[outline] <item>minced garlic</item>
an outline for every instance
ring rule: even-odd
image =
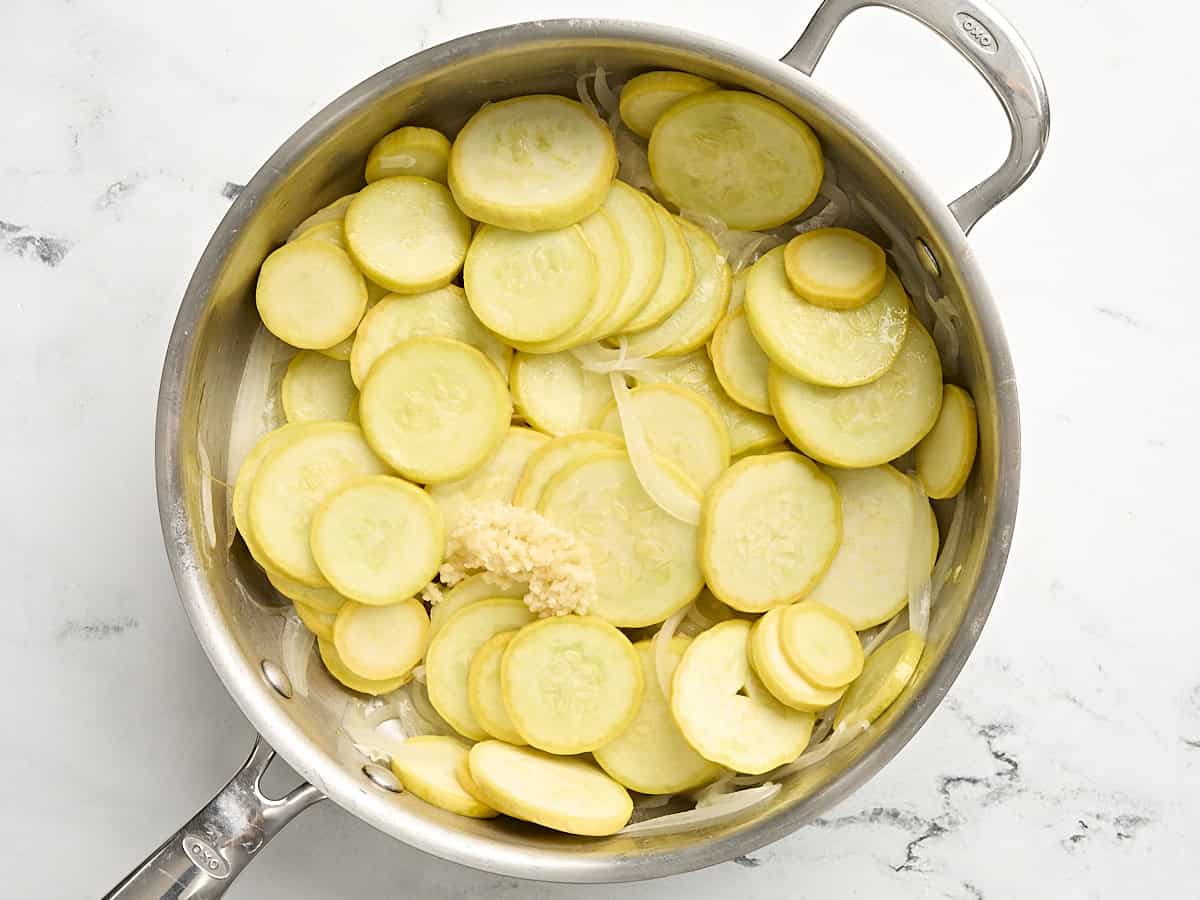
[[[596,596],[596,581],[587,550],[573,535],[555,526],[535,511],[498,502],[473,503],[463,508],[454,526],[447,534],[445,560],[438,571],[442,585],[453,586],[472,573],[485,572],[490,580],[503,588],[527,583],[528,589],[523,602],[539,617],[572,614],[586,614]],[[425,599],[436,602],[427,587]],[[430,585],[440,595],[440,589]]]

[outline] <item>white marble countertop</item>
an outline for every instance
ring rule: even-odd
[[[298,124],[347,87],[418,48],[485,27],[528,18],[600,14],[680,25],[778,56],[799,32],[816,1],[681,5],[660,0],[352,1],[323,5],[267,0],[138,3],[14,0],[0,19],[0,105],[7,119],[0,145],[0,373],[5,421],[0,443],[3,519],[0,562],[10,588],[0,628],[0,679],[5,685],[0,838],[7,897],[52,898],[98,896],[213,793],[248,751],[252,731],[214,676],[179,607],[162,548],[152,479],[152,432],[159,368],[178,302],[196,259],[236,189]],[[819,823],[737,862],[678,878],[621,888],[623,897],[1196,897],[1193,830],[1200,817],[1200,677],[1196,481],[1191,470],[1198,392],[1196,274],[1200,86],[1192,67],[1198,13],[1179,7],[1166,22],[1134,2],[1000,0],[1040,57],[1056,115],[1050,150],[1031,182],[984,220],[972,238],[1002,309],[1020,380],[1025,452],[1020,518],[1004,585],[980,644],[946,702],[885,771]],[[898,142],[949,198],[1002,160],[1008,141],[997,106],[954,53],[901,17],[869,10],[844,27],[817,75]],[[287,828],[230,894],[271,900],[344,897],[610,897],[612,887],[539,886],[480,874],[420,855],[324,803]]]

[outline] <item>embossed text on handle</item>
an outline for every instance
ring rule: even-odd
[[[955,18],[960,28],[981,51],[994,55],[998,49],[997,41],[987,27],[974,17],[966,12],[958,12]]]

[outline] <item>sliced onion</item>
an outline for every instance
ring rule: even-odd
[[[844,209],[835,201],[830,200],[814,215],[796,223],[793,230],[798,235],[819,229],[831,227],[840,223],[844,218]]]
[[[735,773],[726,769],[719,778],[707,785],[688,793],[688,795],[696,806],[707,806],[734,790]]]
[[[923,640],[927,637],[931,606],[931,577],[929,561],[932,555],[932,525],[929,512],[929,501],[917,477],[908,477],[912,500],[912,534],[909,547],[907,573],[908,603],[908,617],[911,630]]]
[[[425,684],[426,678],[426,672],[424,664],[415,667],[412,671],[412,676],[415,681],[421,684]]]
[[[768,801],[778,793],[781,787],[778,783],[769,782],[756,787],[726,794],[710,805],[646,820],[627,826],[619,834],[640,836],[694,829],[730,818]]]
[[[869,632],[864,632],[861,636],[864,657],[869,656],[876,648],[902,630],[907,626],[909,614],[907,607],[886,623]]]
[[[671,684],[667,669],[667,655],[671,639],[680,623],[692,608],[693,604],[689,604],[667,618],[660,627],[652,640],[653,657],[656,677],[663,697],[669,699],[671,695]]]
[[[283,669],[291,684],[295,695],[306,699],[309,693],[308,670],[316,635],[309,631],[293,610],[289,610],[281,636],[281,661]]]
[[[926,293],[926,300],[935,320],[931,334],[939,351],[944,372],[956,372],[960,348],[957,323],[958,314],[952,302],[946,295],[935,296],[931,293]]]
[[[966,504],[961,496],[955,502],[950,526],[941,547],[939,557],[932,576],[932,593],[938,595],[947,582],[951,581],[960,567],[951,568],[957,555],[958,546],[961,540],[966,521]]]
[[[395,749],[413,734],[401,725],[397,728],[389,728],[389,723],[395,722],[393,699],[394,695],[365,701],[351,700],[343,713],[340,729],[351,742],[356,750],[371,761],[381,765],[388,766]]]
[[[443,719],[433,706],[428,697],[426,686],[413,680],[408,686],[407,696],[411,701],[416,713],[427,722],[433,733],[453,735],[457,732]]]
[[[811,735],[809,746],[813,748],[827,739],[833,728],[837,710],[841,704],[841,699],[822,711],[818,716]]]
[[[210,550],[216,548],[217,541],[215,525],[213,491],[214,479],[212,475],[211,461],[204,442],[202,436],[198,435],[197,453],[200,478],[200,498],[201,512],[204,522],[207,545]],[[232,510],[231,499],[227,505],[228,509]],[[233,492],[227,491],[227,495],[231,498]]]
[[[290,348],[272,335],[264,326],[260,326],[253,337],[246,359],[233,409],[227,453],[226,482],[232,484],[245,458],[265,433],[283,424],[284,420],[277,397],[277,387],[283,371],[279,364]],[[235,534],[232,505],[233,490],[226,490],[226,516],[228,540],[231,546]]]
[[[630,392],[622,374],[612,373],[609,377],[630,460],[641,486],[656,504],[671,516],[685,523],[695,525],[700,522],[700,502],[661,468],[650,449],[643,429],[630,401]]]
[[[770,778],[784,778],[817,764],[861,735],[869,728],[869,723],[859,720],[854,722],[844,722],[833,730],[832,735],[817,746],[803,753],[792,762],[770,773]]]
[[[634,802],[635,808],[640,809],[647,810],[660,808],[667,805],[674,799],[674,795],[668,794],[662,794],[658,795],[644,795],[637,798]]]
[[[666,372],[679,363],[677,360],[659,360],[638,356],[631,357],[623,355],[621,349],[608,348],[598,343],[592,343],[573,348],[570,352],[584,370],[604,374],[616,372],[627,372],[631,373],[659,371]],[[622,347],[627,350],[628,340],[622,335]]]
[[[440,733],[436,726],[422,715],[415,702],[414,695],[419,692],[423,692],[423,687],[414,680],[398,690],[391,696],[390,707],[400,730],[408,737]]]
[[[594,115],[603,121],[604,117],[591,96],[587,88],[587,81],[593,77],[593,73],[585,73],[578,76],[576,80],[576,91],[580,102]]]
[[[619,99],[618,92],[613,90],[608,83],[607,74],[603,66],[597,66],[594,77],[593,88],[598,104],[610,119],[615,116],[619,116]]]

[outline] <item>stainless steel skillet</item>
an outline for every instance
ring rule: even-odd
[[[164,539],[180,595],[194,630],[229,692],[262,736],[245,765],[219,794],[107,896],[125,898],[210,898],[222,895],[236,875],[289,819],[323,797],[413,847],[473,867],[516,877],[571,882],[632,881],[683,872],[730,859],[784,836],[846,797],[895,756],[944,697],[973,647],[990,610],[1009,551],[1019,488],[1020,434],[1014,373],[997,311],[965,235],[978,219],[1018,187],[1038,163],[1047,137],[1050,116],[1040,72],[1018,34],[987,3],[943,0],[825,0],[793,48],[778,62],[699,34],[624,21],[560,20],[527,23],[466,36],[408,58],[371,77],[327,106],[289,139],[248,183],[207,246],[184,297],[166,355],[157,410],[156,471]],[[337,732],[344,695],[323,673],[315,673],[308,698],[295,697],[278,663],[282,618],[272,595],[218,514],[210,537],[206,510],[224,509],[228,431],[242,366],[257,321],[252,296],[259,263],[307,213],[358,186],[366,153],[373,142],[401,121],[423,123],[453,133],[482,102],[529,92],[573,93],[576,76],[600,64],[617,79],[652,67],[686,70],[764,94],[788,106],[811,124],[843,179],[855,185],[923,264],[934,287],[953,304],[959,350],[952,374],[977,400],[981,443],[975,473],[959,501],[957,539],[946,547],[954,574],[936,596],[928,651],[912,684],[870,733],[789,780],[771,802],[700,830],[635,837],[576,839],[506,820],[465,820],[386,789],[386,778],[364,761]],[[809,77],[835,29],[851,12],[868,5],[889,7],[922,22],[958,50],[991,86],[1006,112],[1013,138],[1000,170],[947,206],[886,139]],[[273,754],[272,746],[309,782],[279,801],[266,799],[257,784]],[[216,481],[201,477],[201,455],[208,457]]]

